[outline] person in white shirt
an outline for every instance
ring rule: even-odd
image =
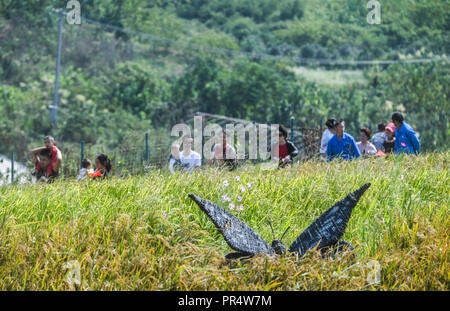
[[[188,136],[184,136],[183,139],[183,151],[180,155],[180,160],[184,168],[183,172],[187,171],[191,172],[196,169],[198,169],[201,165],[201,155],[198,153],[192,150],[193,140],[192,138]]]
[[[384,123],[380,123],[379,125],[378,123],[378,132],[374,134],[370,140],[372,144],[376,147],[377,151],[382,150],[384,150],[383,144],[387,139],[387,137],[385,133],[385,129],[386,127]]]
[[[80,181],[84,179],[90,174],[94,173],[91,160],[87,159],[83,159],[82,164],[82,168],[80,169],[77,181]]]
[[[331,118],[326,121],[326,124],[327,128],[324,132],[322,136],[320,150],[319,152],[321,156],[326,157],[327,146],[329,141],[335,134],[336,119],[335,118]]]
[[[369,140],[371,136],[371,131],[367,128],[361,128],[360,131],[360,141],[356,143],[357,146],[361,154],[361,156],[373,156],[377,153],[377,149],[376,148]]]

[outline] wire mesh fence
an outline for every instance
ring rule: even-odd
[[[62,144],[62,151],[64,158],[62,169],[63,175],[69,178],[77,175],[80,168],[81,161],[84,159],[90,159],[94,164],[96,156],[101,153],[105,154],[111,159],[113,166],[113,174],[117,176],[122,176],[143,174],[150,170],[163,168],[168,159],[170,151],[170,142],[163,143],[158,137],[153,137],[147,133],[133,133],[125,137],[119,148],[111,149],[95,145],[79,143],[74,143]]]
[[[121,177],[132,175],[139,175],[155,169],[167,169],[172,144],[178,137],[171,137],[169,133],[135,132],[124,137],[119,147],[113,149],[97,144],[87,144],[83,141],[77,142],[71,142],[57,141],[56,145],[60,149],[63,156],[63,160],[60,171],[60,179],[74,179],[78,174],[83,159],[88,158],[94,163],[98,154],[102,153],[108,155],[113,164],[113,175]],[[293,162],[307,161],[318,155],[322,130],[319,126],[315,129],[295,127],[290,127],[291,137],[299,150],[299,154]],[[0,163],[4,167],[0,171],[0,185],[11,181],[24,183],[32,181],[31,173],[35,167],[30,158],[24,164],[16,162],[3,156]],[[219,116],[211,116],[203,115],[204,119],[202,129],[209,124],[216,124],[225,129],[227,124],[252,123],[251,121]],[[249,163],[255,164],[267,161],[260,158],[250,159],[248,142],[246,142],[244,159],[239,159],[238,164]],[[211,137],[202,137],[202,153],[206,151],[205,142]],[[203,158],[203,167],[208,163]],[[236,150],[237,138],[233,143]],[[186,125],[192,125],[192,118]]]

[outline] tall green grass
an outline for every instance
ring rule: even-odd
[[[387,159],[367,159],[350,162],[307,162],[282,170],[266,170],[264,166],[242,167],[233,172],[210,169],[192,174],[171,175],[164,171],[153,171],[146,175],[121,179],[114,177],[106,181],[62,181],[49,185],[12,186],[0,188],[0,290],[446,290],[450,290],[449,254],[450,242],[448,152],[417,157],[394,157]],[[355,208],[343,238],[357,247],[353,252],[333,260],[322,260],[317,252],[311,251],[301,261],[287,255],[274,258],[256,256],[246,263],[225,261],[223,256],[231,250],[208,218],[186,195],[193,193],[229,208],[222,199],[223,194],[231,197],[236,205],[238,196],[242,196],[243,211],[232,211],[270,243],[272,236],[268,221],[272,222],[277,239],[288,226],[292,226],[283,241],[288,245],[317,217],[334,203],[367,182],[373,183]],[[379,282],[371,282],[375,260],[379,265]],[[74,260],[79,263],[79,275],[72,264]],[[241,193],[241,186],[246,186],[246,191]],[[77,281],[69,281],[74,274]]]

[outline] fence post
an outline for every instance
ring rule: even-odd
[[[81,157],[80,166],[82,166],[82,161],[84,160],[85,156],[85,141],[81,141]]]
[[[149,135],[147,132],[145,135],[145,156],[146,164],[149,165],[150,156],[149,143]]]
[[[293,117],[290,118],[291,132],[291,141],[294,142],[294,124],[295,118]]]
[[[14,166],[15,158],[14,160],[15,155],[13,151],[12,153],[11,160],[11,183],[14,183]]]

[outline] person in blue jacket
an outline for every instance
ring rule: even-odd
[[[415,132],[410,125],[405,122],[403,115],[399,112],[394,112],[392,115],[392,121],[396,127],[395,136],[395,140],[394,153],[398,154],[402,153],[415,154],[420,154],[420,142]]]
[[[361,155],[359,150],[353,137],[349,134],[345,132],[345,124],[344,120],[338,119],[335,124],[335,130],[336,134],[329,140],[326,153],[328,161],[330,161],[337,157],[342,159],[351,160],[355,158],[359,158]]]

